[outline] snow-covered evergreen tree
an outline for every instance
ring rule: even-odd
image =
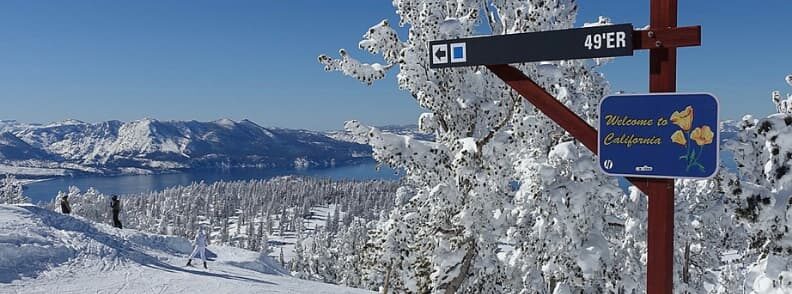
[[[235,246],[269,254],[277,246],[284,247],[283,240],[296,236],[298,240],[294,247],[295,257],[289,261],[292,272],[298,277],[354,286],[361,286],[362,265],[359,261],[368,237],[366,224],[375,213],[371,211],[387,213],[391,208],[398,183],[383,181],[333,181],[321,179],[283,177],[274,179],[231,182],[201,183],[169,188],[164,191],[121,196],[125,216],[125,227],[192,238],[199,226],[206,226],[210,230],[209,243]],[[63,195],[69,195],[73,210],[73,214],[99,222],[111,223],[110,198],[91,188],[84,192],[71,186],[68,193],[63,193],[49,205],[51,209],[58,210],[60,206],[58,202]],[[277,211],[278,222],[271,219],[271,211]],[[349,217],[348,225],[338,219],[342,217]],[[270,246],[270,238],[280,239]],[[323,210],[322,214],[314,213],[316,208]],[[320,223],[318,218],[328,216]],[[277,233],[271,236],[267,231],[273,231]],[[273,229],[273,222],[279,227]]]
[[[792,175],[789,170],[792,166],[792,114],[783,108],[778,108],[779,113],[760,119],[755,119],[751,116],[746,115],[740,124],[740,130],[736,139],[729,142],[724,146],[733,153],[739,168],[739,177],[724,183],[724,190],[729,198],[736,206],[736,217],[743,223],[748,239],[746,256],[751,264],[747,273],[745,282],[756,293],[792,293],[792,231]]]
[[[70,204],[72,214],[81,216],[101,223],[112,224],[110,201],[109,197],[100,193],[95,188],[90,188],[83,192],[77,187],[71,186],[66,193],[60,191],[56,198],[49,205],[51,209],[60,211],[60,201],[64,196],[68,196],[68,200]]]
[[[283,247],[280,247],[279,259],[278,260],[279,264],[283,267],[286,268],[286,264],[284,254]]]
[[[258,250],[262,252],[263,254],[267,254],[271,252],[272,250],[269,244],[269,238],[267,234],[262,230],[255,238],[259,240],[258,243]]]
[[[0,204],[13,204],[30,203],[30,199],[23,195],[23,188],[21,183],[12,175],[6,175],[0,182]]]
[[[707,285],[717,285],[723,279],[734,279],[730,276],[720,276],[714,271],[729,266],[723,259],[723,254],[730,250],[742,250],[745,245],[745,234],[733,216],[736,207],[728,199],[723,189],[723,184],[735,176],[723,167],[714,178],[705,180],[677,180],[675,192],[675,266],[675,293],[705,293]]]
[[[783,99],[781,95],[781,91],[773,91],[771,95],[773,103],[775,104],[778,113],[792,114],[792,94],[787,94],[787,98]],[[792,86],[792,74],[787,75],[785,79],[786,83]]]
[[[615,213],[608,221],[608,226],[612,229],[610,233],[614,249],[613,261],[616,267],[621,268],[621,271],[610,275],[609,280],[619,280],[618,285],[614,285],[617,293],[642,293],[646,287],[647,242],[648,206],[647,197],[636,186],[630,186],[628,194],[623,196],[620,204],[613,209],[623,209],[622,213]]]
[[[292,275],[301,278],[307,278],[305,272],[308,270],[307,267],[304,245],[306,240],[300,236],[295,243],[294,252],[294,256],[290,262],[290,268]]]
[[[367,234],[367,228],[364,221],[360,220],[356,220],[335,236],[335,241],[332,246],[339,256],[336,264],[338,276],[337,282],[344,285],[355,287],[361,287],[362,283],[362,268],[360,263],[362,259],[361,253],[366,242]]]
[[[412,199],[415,209],[392,214],[389,228],[412,228],[416,242],[397,238],[409,250],[393,261],[396,280],[388,286],[398,291],[468,292],[551,291],[557,288],[605,290],[605,274],[616,269],[609,263],[611,254],[602,232],[606,204],[621,198],[616,182],[597,173],[591,154],[483,67],[429,69],[428,41],[470,36],[481,31],[502,34],[572,28],[578,5],[570,0],[548,1],[393,1],[401,25],[408,26],[408,36],[403,40],[386,19],[370,28],[359,44],[360,48],[381,56],[385,64],[365,64],[353,59],[348,51],[342,49],[338,59],[322,55],[319,60],[327,70],[340,71],[367,84],[384,77],[388,71],[398,65],[397,79],[401,89],[408,91],[427,112],[418,118],[420,129],[436,133],[436,142],[427,142],[384,133],[355,121],[348,122],[345,127],[363,141],[371,145],[378,161],[406,170],[407,184],[415,188]],[[596,121],[597,102],[607,92],[607,85],[591,63],[584,61],[564,61],[516,66],[593,125]],[[501,240],[509,227],[510,242],[516,247],[507,265],[498,258]],[[507,275],[507,266],[516,269],[516,280]],[[515,181],[522,183],[516,194],[509,184]]]

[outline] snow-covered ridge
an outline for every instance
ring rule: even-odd
[[[370,154],[370,148],[364,145],[332,138],[325,133],[309,131],[262,127],[248,120],[237,121],[222,119],[211,122],[185,121],[161,121],[147,118],[131,122],[111,121],[92,123],[71,120],[43,125],[21,123],[14,121],[0,121],[0,164],[7,166],[50,169],[64,169],[74,173],[123,173],[127,171],[154,172],[178,169],[214,167],[292,167],[298,158],[301,166],[315,167],[354,164],[369,157],[360,154]],[[14,169],[0,168],[11,174]],[[35,174],[53,174],[42,171]]]
[[[425,141],[434,141],[435,136],[433,134],[420,131],[417,125],[387,125],[378,127],[376,128],[383,132],[412,137],[414,139]],[[363,143],[357,139],[347,130],[328,132],[328,136],[338,140],[359,143]]]
[[[723,141],[731,140],[735,139],[740,129],[740,121],[732,120],[726,120],[720,122],[720,139]]]
[[[122,230],[30,205],[0,205],[0,293],[227,293],[362,293],[366,291],[300,280],[288,276],[287,272],[269,257],[256,252],[230,247],[209,245],[209,270],[182,266],[191,248],[190,241],[178,237],[149,234],[127,229]]]

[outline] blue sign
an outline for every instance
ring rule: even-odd
[[[662,93],[658,94],[616,95],[604,97],[600,102],[598,137],[599,165],[602,171],[608,175],[665,178],[709,178],[717,172],[719,165],[719,140],[718,99],[709,94],[689,93]]]

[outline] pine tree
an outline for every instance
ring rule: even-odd
[[[279,262],[281,266],[285,268],[286,267],[286,263],[285,261],[283,247],[280,247]]]
[[[724,147],[732,152],[740,170],[739,177],[732,177],[721,182],[726,198],[736,206],[734,210],[735,217],[743,226],[747,235],[748,249],[744,254],[744,260],[750,264],[749,269],[751,275],[747,277],[746,284],[763,287],[769,285],[781,292],[792,292],[792,266],[792,243],[785,241],[792,238],[792,203],[789,191],[792,186],[792,175],[789,170],[792,166],[792,144],[788,143],[792,135],[792,115],[783,109],[779,109],[780,113],[758,120],[746,115],[740,123],[737,138],[726,143]]]
[[[331,221],[331,222],[333,226],[332,232],[337,232],[340,221],[340,215],[339,206],[336,201],[336,204],[334,204],[334,209]]]
[[[259,251],[263,253],[261,254],[267,255],[271,252],[271,248],[270,248],[268,235],[265,233],[259,237],[259,242],[260,246],[259,247]]]
[[[325,230],[330,231],[328,232],[333,232],[335,231],[335,227],[333,222],[333,218],[331,216],[330,212],[328,212],[325,219]]]
[[[22,184],[18,181],[16,179],[14,175],[7,174],[4,179],[0,183],[0,204],[15,204],[30,203],[30,199],[23,195]]]
[[[501,292],[544,289],[552,292],[558,284],[577,289],[604,290],[604,273],[615,270],[609,262],[612,253],[602,240],[604,206],[619,192],[615,182],[597,174],[589,151],[575,151],[574,156],[557,160],[547,154],[557,145],[565,144],[563,148],[577,150],[577,144],[567,134],[483,67],[429,69],[428,41],[472,36],[483,25],[494,34],[502,34],[572,28],[578,5],[573,1],[443,1],[423,2],[393,1],[401,25],[409,26],[409,34],[404,41],[386,20],[370,28],[364,35],[359,47],[382,57],[385,64],[364,64],[352,58],[349,52],[342,49],[338,60],[322,54],[318,60],[330,71],[339,71],[368,84],[383,78],[392,68],[398,68],[399,87],[411,93],[421,107],[430,111],[418,117],[419,129],[435,133],[435,142],[424,142],[411,138],[385,133],[356,121],[347,122],[346,128],[359,140],[372,146],[376,160],[406,171],[405,185],[415,188],[411,201],[415,211],[392,215],[393,226],[408,228],[415,239],[403,245],[413,250],[398,254],[413,266],[408,267],[394,261],[395,276],[405,280],[395,291],[424,290],[435,292]],[[516,66],[590,123],[595,124],[598,101],[607,91],[607,84],[592,64],[582,60]],[[522,281],[512,284],[506,266],[497,256],[502,239],[511,225],[505,221],[523,218],[509,236],[523,248],[516,257]],[[530,226],[536,218],[551,221],[552,212],[565,216],[554,223],[546,222],[534,233]],[[556,240],[539,235],[544,230],[561,238]],[[516,180],[523,184],[516,194],[510,184]],[[544,174],[561,176],[559,181],[542,178]],[[544,277],[543,268],[557,269]],[[594,261],[586,264],[575,263],[582,259]],[[511,213],[513,199],[520,201]],[[556,191],[565,184],[571,184],[563,191]],[[561,245],[543,246],[541,242]],[[574,201],[575,209],[566,206]],[[579,201],[590,201],[587,206]]]
[[[348,283],[359,285],[359,267],[356,261],[361,253],[353,248],[363,248],[357,241],[360,234],[365,235],[365,226],[352,226],[357,233],[350,232],[351,228],[337,224],[334,233],[327,230],[317,230],[318,238],[314,238],[314,232],[303,228],[305,220],[292,215],[306,203],[314,203],[325,207],[346,201],[356,202],[360,199],[346,200],[353,197],[365,197],[382,200],[385,205],[376,205],[371,208],[388,212],[393,205],[392,200],[398,183],[377,181],[333,181],[291,177],[239,182],[195,183],[159,191],[123,196],[127,227],[157,233],[172,234],[189,238],[193,238],[198,226],[203,225],[211,229],[209,238],[211,243],[241,247],[268,254],[268,237],[274,221],[266,218],[270,210],[279,211],[283,218],[284,238],[290,238],[292,232],[311,246],[310,251],[301,249],[303,253],[289,264],[299,271],[301,277],[336,283]],[[99,222],[109,222],[109,197],[91,188],[84,192],[72,187],[68,193],[72,199],[75,214]],[[369,214],[360,210],[352,217],[364,222]],[[57,211],[60,206],[57,199],[48,206]],[[335,216],[328,216],[329,226],[333,225]],[[352,244],[342,242],[348,238],[353,239]],[[284,256],[283,264],[287,264]]]
[[[260,243],[263,237],[265,240],[267,236],[262,236],[261,232],[255,230],[254,222],[248,222],[246,232],[247,244],[246,248],[250,250],[260,250],[265,245]]]
[[[305,240],[301,237],[296,240],[294,247],[294,256],[290,262],[291,264],[291,269],[292,275],[302,278],[306,278],[305,272],[308,266],[304,263],[306,259],[304,245]]]

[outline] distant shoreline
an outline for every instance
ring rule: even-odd
[[[57,177],[46,179],[34,180],[24,184],[25,189],[24,194],[32,199],[34,203],[43,201],[48,202],[60,191],[68,191],[69,187],[74,186],[82,190],[93,188],[102,193],[122,195],[161,190],[173,186],[188,185],[194,182],[200,182],[211,183],[219,181],[242,181],[266,179],[283,176],[303,176],[336,180],[398,180],[404,175],[384,165],[378,171],[376,161],[371,161],[355,165],[338,166],[330,168],[310,168],[306,169],[284,168],[241,168],[219,169],[211,168],[191,169],[166,173],[139,175],[118,175],[114,176],[100,175],[91,175],[68,177]]]

